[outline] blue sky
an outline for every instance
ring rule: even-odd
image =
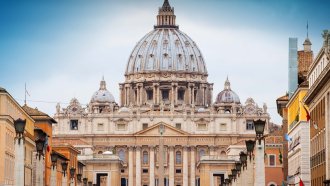
[[[92,95],[99,88],[99,82],[104,74],[108,89],[119,102],[119,88],[118,84],[124,81],[124,69],[131,51],[136,43],[147,33],[152,30],[155,23],[158,9],[162,4],[162,0],[98,0],[94,1],[84,0],[33,1],[8,1],[2,0],[0,6],[0,86],[5,88],[23,105],[24,93],[24,83],[27,83],[29,93],[28,104],[33,107],[37,107],[50,115],[54,115],[56,102],[60,102],[64,108],[73,96],[78,98],[81,103],[88,104]],[[325,29],[330,29],[330,18],[329,13],[330,1],[293,0],[170,0],[170,4],[175,7],[175,13],[177,17],[177,23],[182,31],[188,34],[197,44],[201,50],[205,59],[209,74],[209,81],[214,83],[214,98],[222,89],[227,74],[232,84],[232,89],[239,95],[242,103],[250,96],[260,105],[267,103],[272,120],[276,123],[281,123],[281,119],[276,112],[275,98],[285,94],[287,87],[288,37],[298,37],[300,50],[306,35],[306,22],[309,21],[309,36],[313,44],[314,55],[316,55],[322,44],[321,32]]]

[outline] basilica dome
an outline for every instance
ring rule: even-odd
[[[191,73],[207,75],[207,71],[202,54],[195,42],[187,35],[179,30],[178,26],[175,23],[174,9],[165,0],[163,7],[159,9],[159,14],[157,17],[157,24],[154,30],[145,35],[135,46],[129,57],[125,75],[140,73],[165,72],[174,72]]]
[[[230,85],[230,81],[229,83],[228,77],[225,83],[225,86],[224,90],[220,92],[217,96],[215,104],[216,102],[216,104],[227,103],[233,103],[240,104],[240,100],[238,96],[235,92],[231,90]]]
[[[115,102],[114,96],[106,89],[106,83],[103,78],[102,81],[101,81],[99,90],[94,93],[91,99],[91,102],[94,103],[111,103]]]

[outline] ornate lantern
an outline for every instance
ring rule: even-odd
[[[229,185],[230,181],[229,177],[228,179],[227,177],[224,181],[225,184],[228,185]]]
[[[77,174],[77,179],[80,183],[82,181],[81,178],[82,178],[82,174]]]
[[[61,164],[64,177],[65,177],[67,169],[68,163],[69,162],[64,161],[66,162],[62,162]]]
[[[228,175],[228,176],[230,183],[231,183],[233,179],[233,175],[232,174]]]
[[[55,168],[57,164],[58,154],[54,152],[52,152],[51,155],[52,168],[54,169]]]
[[[18,140],[18,144],[20,144],[20,140],[25,138],[23,137],[26,124],[26,120],[23,120],[19,118],[20,119],[18,119],[14,121],[14,125],[16,133],[16,137]]]
[[[235,169],[236,169],[238,174],[239,174],[241,170],[242,164],[241,162],[236,162],[235,165]]]
[[[83,184],[86,185],[87,185],[88,179],[89,178],[83,178]]]
[[[247,154],[242,151],[241,151],[239,155],[240,156],[240,160],[242,164],[243,169],[243,171],[245,166],[246,168],[247,163]]]
[[[70,178],[73,179],[75,175],[75,170],[77,170],[73,167],[71,167],[70,170]]]
[[[251,162],[251,157],[253,153],[255,144],[255,141],[251,140],[247,140],[249,141],[245,141],[246,143],[247,152],[249,156]]]
[[[263,137],[265,125],[266,122],[262,120],[259,119],[259,120],[254,121],[255,130],[256,134],[259,144],[260,146],[261,144],[261,140]]]
[[[35,140],[37,153],[36,155],[38,159],[38,156],[40,161],[41,156],[45,155],[44,154],[44,147],[46,142],[47,134],[40,129],[35,129],[35,136],[36,134]]]
[[[42,156],[44,155],[43,151],[44,149],[45,141],[41,139],[38,139],[36,142],[35,140],[36,146],[37,153],[36,156],[39,157],[39,161],[41,157]]]
[[[235,169],[231,169],[232,175],[235,176],[237,175],[237,170]]]

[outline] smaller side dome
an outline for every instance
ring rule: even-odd
[[[235,92],[231,90],[230,85],[230,81],[229,83],[228,76],[226,82],[225,80],[224,90],[220,92],[217,96],[215,103],[216,104],[224,103],[228,104],[229,103],[233,103],[240,104],[240,100],[238,96]]]
[[[94,93],[91,99],[91,102],[94,103],[94,102],[101,103],[114,103],[115,101],[114,97],[106,88],[106,83],[104,79],[104,77],[100,83],[100,87],[99,90]]]

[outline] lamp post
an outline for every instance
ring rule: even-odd
[[[258,141],[258,145],[256,149],[255,171],[258,176],[255,176],[255,186],[265,185],[265,169],[264,156],[265,152],[264,145],[264,132],[266,121],[264,121],[259,119],[255,121],[254,122],[255,129],[256,135],[256,137]]]
[[[14,124],[16,135],[14,142],[15,142],[15,185],[20,186],[20,185],[24,185],[24,161],[25,154],[24,145],[24,133],[26,124],[26,120],[18,119],[14,121]],[[20,143],[22,139],[23,143],[23,144]]]
[[[35,134],[36,153],[36,160],[37,158],[36,165],[36,186],[44,186],[45,168],[44,162],[44,158],[42,158],[40,157],[42,156],[44,157],[44,149],[46,141],[47,135],[47,134],[40,129],[39,130],[38,128],[34,130]]]
[[[73,167],[71,167],[70,170],[70,186],[74,186],[75,184],[75,172],[77,170]]]
[[[258,139],[259,145],[261,145],[261,141],[264,137],[263,134],[264,136],[265,121],[259,119],[259,120],[254,121],[254,125],[257,139]]]
[[[231,169],[232,175],[235,182],[236,180],[237,174],[237,170],[235,169]]]
[[[235,170],[237,171],[238,175],[239,175],[241,171],[242,163],[240,162],[236,162],[235,165]]]
[[[61,164],[63,176],[62,179],[62,185],[67,185],[67,180],[66,175],[68,163],[67,161],[63,161]]]
[[[242,165],[244,171],[244,166],[246,169],[247,163],[247,154],[245,154],[242,150],[239,155],[240,156],[240,160],[242,164]]]
[[[83,186],[87,186],[88,180],[88,178],[83,178]]]
[[[18,140],[18,144],[20,144],[20,141],[21,139],[24,140],[24,133],[26,124],[26,120],[23,120],[19,118],[20,119],[15,120],[14,123],[15,130],[16,134],[16,139]]]
[[[52,169],[51,170],[51,186],[56,186],[57,184],[57,175],[56,177],[57,169],[57,164],[58,154],[53,151],[51,154]]]
[[[255,145],[255,141],[251,140],[245,141],[246,143],[247,153],[250,159],[251,162],[251,158],[253,155],[253,153]]]

